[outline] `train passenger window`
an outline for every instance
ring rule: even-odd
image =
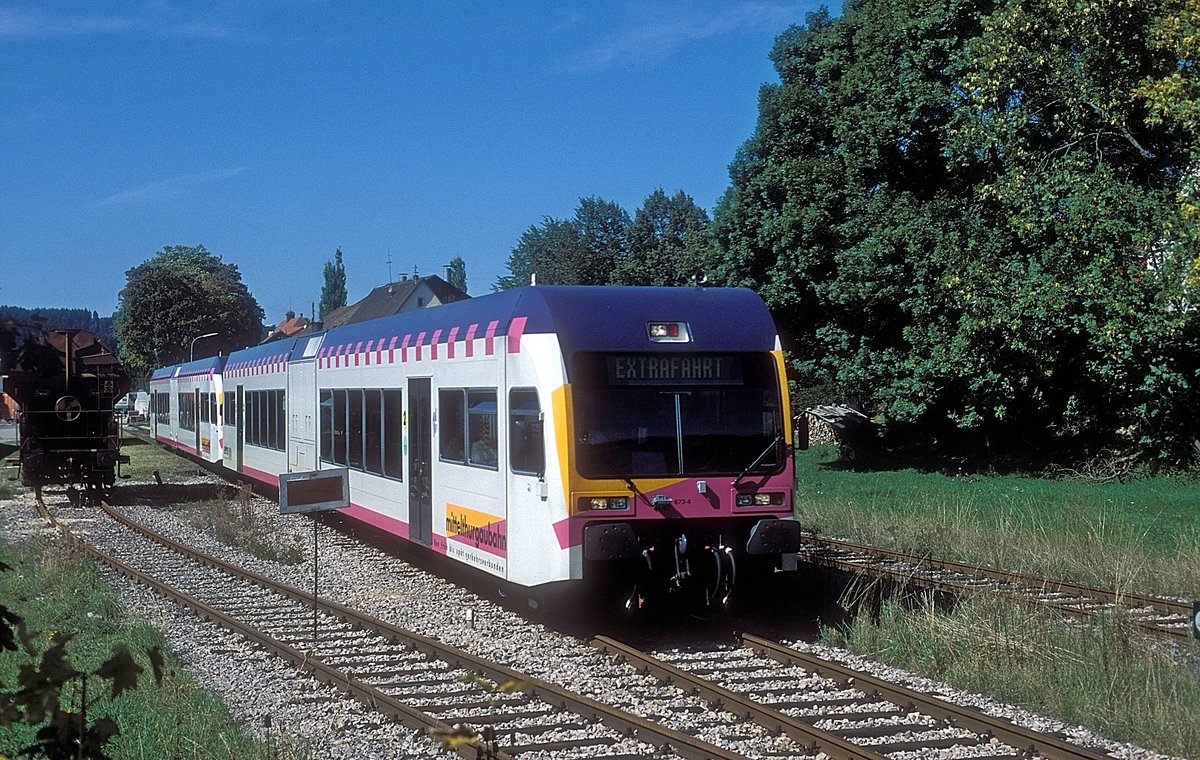
[[[286,415],[286,393],[283,389],[276,392],[276,414],[277,424],[276,429],[275,448],[282,451],[286,449],[286,432],[287,428]]]
[[[513,472],[526,474],[543,475],[545,469],[543,424],[536,389],[512,389],[509,398],[509,435],[508,440],[510,459],[510,466]]]
[[[179,393],[179,426],[183,429],[193,431],[195,430],[195,403],[192,394],[188,393]]]
[[[438,396],[439,401],[438,416],[439,421],[438,428],[440,458],[444,461],[465,463],[464,431],[465,427],[464,402],[464,392],[460,389],[440,389]]]
[[[383,474],[382,463],[382,433],[383,429],[382,408],[382,391],[373,389],[364,391],[364,413],[365,417],[364,434],[364,466],[366,471],[377,474]]]
[[[333,395],[334,402],[333,409],[333,427],[332,434],[333,438],[332,457],[335,464],[345,465],[347,461],[346,456],[347,445],[346,440],[346,390],[334,390]]]
[[[237,422],[234,409],[235,399],[235,393],[227,390],[224,394],[224,408],[223,412],[225,425],[236,426]]]
[[[214,393],[209,393],[210,416],[210,420],[214,425],[219,421],[217,400],[218,394]]]
[[[383,395],[383,463],[384,473],[387,477],[399,480],[403,480],[403,426],[404,414],[402,394],[402,390],[384,390]]]
[[[267,393],[259,391],[257,404],[258,426],[256,432],[256,445],[263,446],[269,438],[270,422],[270,418],[272,410]]]
[[[468,437],[471,442],[468,459],[471,465],[497,469],[496,427],[497,415],[496,390],[472,390],[467,392],[468,416]]]
[[[251,445],[255,445],[256,409],[256,399],[257,393],[253,391],[245,392],[244,403],[245,403],[244,434],[244,439],[247,444]]]
[[[208,394],[200,394],[201,405],[200,408],[200,423],[209,423],[210,420],[209,415]]]
[[[363,469],[363,390],[348,390],[347,395],[347,463],[349,467],[356,469]]]
[[[333,463],[333,390],[323,389],[320,393],[319,412],[321,444],[321,460],[328,463]]]

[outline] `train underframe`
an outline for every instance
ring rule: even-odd
[[[660,522],[596,522],[584,528],[584,581],[603,596],[615,601],[628,614],[666,607],[726,609],[740,590],[777,570],[793,570],[800,539],[799,524],[791,520],[764,518],[756,519],[673,520]]]
[[[37,437],[25,437],[21,439],[20,456],[21,482],[38,493],[44,486],[65,486],[69,497],[73,503],[81,498],[92,499],[112,487],[121,475],[120,466],[130,460],[117,449],[66,445],[50,447],[40,445]]]

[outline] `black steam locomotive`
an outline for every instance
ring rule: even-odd
[[[113,405],[128,392],[131,378],[112,350],[90,333],[82,330],[52,330],[24,341],[23,345],[0,352],[0,374],[4,375],[4,391],[18,403],[19,457],[23,484],[38,490],[47,485],[66,485],[72,495],[79,489],[91,494],[113,485],[121,465],[129,460],[120,454],[120,432]]]

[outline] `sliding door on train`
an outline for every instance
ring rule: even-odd
[[[410,539],[426,546],[432,545],[432,439],[431,378],[413,378],[408,381],[408,412],[406,416],[408,443],[409,507],[409,527]]]

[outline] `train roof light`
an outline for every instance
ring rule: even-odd
[[[686,322],[674,321],[665,321],[661,322],[651,322],[647,324],[648,336],[652,342],[687,343],[691,341],[690,329]]]

